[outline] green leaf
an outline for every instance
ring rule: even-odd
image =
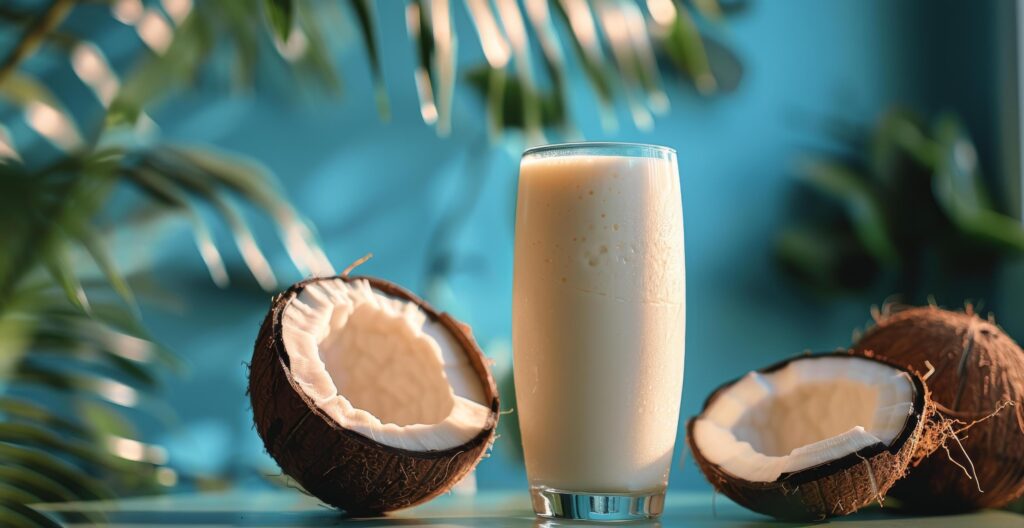
[[[371,0],[350,0],[351,5],[354,10],[371,66],[374,83],[375,97],[379,114],[382,120],[390,120],[390,111],[386,85],[384,81],[373,16],[374,4]]]
[[[0,411],[8,422],[12,418],[18,418],[26,421],[45,425],[50,428],[79,437],[88,437],[88,432],[79,424],[53,413],[44,407],[33,402],[9,397],[0,397]],[[0,457],[0,463],[2,463],[2,457]]]
[[[91,256],[114,290],[132,309],[136,315],[140,312],[132,291],[127,282],[118,270],[102,238],[91,224],[84,222],[72,227],[72,233]]]
[[[288,209],[275,182],[266,167],[255,160],[237,155],[213,150],[182,145],[168,145],[155,152],[155,156],[165,156],[184,170],[200,171],[244,197],[272,214]]]
[[[576,24],[573,23],[573,18],[565,11],[565,7],[561,1],[553,4],[553,6],[569,29],[568,33],[574,50],[579,60],[589,84],[597,96],[600,103],[603,107],[610,108],[614,100],[614,94],[609,73],[604,66],[606,62],[603,56],[600,45],[588,44],[584,34],[588,32],[582,27],[594,21],[588,5],[583,3],[579,4],[581,11],[576,17]],[[585,7],[587,11],[582,11]]]
[[[980,172],[977,150],[961,124],[956,118],[947,115],[939,118],[936,123],[934,135],[937,143],[938,156],[936,169],[948,182],[956,196],[958,204],[973,211],[980,209],[992,209],[992,204]]]
[[[429,2],[430,11],[443,9],[449,11],[442,16],[435,16],[430,12],[431,21],[441,20],[447,22],[448,27],[441,27],[431,24],[433,46],[432,61],[432,78],[434,85],[433,91],[437,110],[437,116],[436,129],[439,136],[445,137],[450,134],[456,75],[458,64],[455,56],[456,46],[455,30],[451,20],[451,5],[446,2]],[[518,10],[518,3],[514,7]]]
[[[509,77],[503,69],[492,69],[484,64],[467,72],[466,81],[477,91],[486,97],[501,96],[501,101],[488,101],[489,105],[501,106],[489,109],[495,119],[499,119],[502,127],[523,129],[527,126],[523,92],[528,89],[517,78]],[[556,93],[538,93],[533,96],[539,105],[541,125],[545,127],[561,126],[567,120],[566,111],[561,100]],[[500,83],[500,86],[491,86],[495,83]]]
[[[175,422],[173,411],[165,401],[106,375],[67,368],[56,368],[27,361],[21,363],[18,367],[8,378],[11,384],[23,387],[43,388],[75,398],[92,398],[112,404],[125,409],[135,409],[167,424]]]
[[[269,25],[276,37],[282,42],[287,42],[291,32],[294,11],[293,0],[264,0],[263,3]]]
[[[252,232],[244,218],[234,205],[216,193],[210,196],[211,202],[227,223],[244,262],[260,286],[266,291],[274,291],[277,287],[277,282],[270,264],[259,247]]]
[[[42,103],[59,110],[62,105],[50,89],[44,84],[29,74],[18,70],[9,73],[0,83],[0,97],[16,105],[24,107],[32,103]]]
[[[914,115],[906,110],[897,108],[888,111],[881,119],[871,137],[868,155],[872,174],[877,181],[888,187],[896,186],[903,175],[900,160],[905,156],[926,167],[934,168],[938,157],[938,147],[932,139],[928,137],[923,127]]]
[[[5,502],[11,502],[23,504],[34,504],[43,502],[43,499],[15,486],[14,484],[9,484],[0,477],[0,503]]]
[[[161,56],[153,55],[147,56],[142,63],[125,76],[115,99],[112,103],[107,118],[107,127],[119,123],[134,124],[145,107],[158,101],[174,90],[183,86],[189,81],[198,77],[200,69],[215,47],[216,35],[207,24],[204,16],[189,16],[182,25],[175,30],[175,37],[167,51]],[[203,9],[212,4],[235,4],[235,2],[201,2],[196,4],[196,9]]]
[[[47,368],[35,362],[26,361],[20,364],[16,370],[8,379],[9,383],[30,386],[41,386],[57,392],[67,393],[76,397],[94,397],[127,408],[139,407],[141,403],[142,393],[129,385],[106,376],[84,372],[79,370]]]
[[[993,246],[1012,253],[1024,253],[1024,226],[1016,219],[996,211],[987,193],[981,174],[975,147],[958,121],[951,116],[943,116],[937,122],[935,128],[938,155],[932,185],[935,199],[948,217],[959,230]]]
[[[503,68],[488,68],[486,93],[487,95],[487,106],[489,118],[489,133],[491,138],[496,138],[500,136],[505,125],[505,97],[507,86],[507,71]]]
[[[34,510],[28,506],[15,501],[7,500],[2,500],[0,503],[0,524],[7,527],[14,528],[61,528],[61,525],[52,519]]]
[[[6,476],[0,476],[0,503],[13,503],[31,505],[49,502],[64,502],[77,500],[78,497],[62,498],[35,493],[21,486],[23,481],[18,475]],[[103,526],[108,524],[107,516],[102,512],[90,512],[77,513],[73,515],[59,515],[62,521],[77,524],[83,521],[88,525]],[[37,474],[21,467],[13,467],[7,468],[0,465],[0,472],[7,472],[12,471],[21,473],[33,478],[42,478]]]
[[[614,63],[617,68],[617,76],[622,87],[626,104],[629,109],[635,126],[640,130],[650,130],[653,126],[653,119],[650,111],[643,102],[644,98],[638,97],[637,92],[646,93],[648,84],[641,59],[641,49],[628,34],[621,38],[608,38],[607,43],[611,50]],[[638,17],[636,26],[643,27],[643,20],[636,5],[631,3],[616,3],[609,2],[597,4],[599,22],[605,35],[611,35],[616,31],[629,31],[623,25],[629,26],[631,17]],[[651,63],[655,62],[652,56]],[[647,39],[646,33],[643,39]]]
[[[96,302],[92,304],[93,311],[92,313],[94,320],[101,322],[119,332],[141,339],[151,342],[153,341],[151,335],[142,325],[136,316],[124,307],[116,303]]]
[[[92,315],[88,316],[72,309],[57,305],[44,306],[39,310],[44,319],[40,323],[46,323],[45,319],[51,318],[58,323],[68,323],[82,326],[97,322],[105,324],[119,332],[145,340],[151,340],[148,332],[142,326],[134,315],[122,307],[115,304],[98,301],[92,304]]]
[[[110,350],[106,347],[93,343],[71,339],[63,335],[44,331],[36,333],[33,343],[33,355],[39,355],[54,354],[78,360],[86,364],[104,365],[131,382],[136,388],[153,389],[160,385],[154,374],[144,367],[144,363],[128,359]]]
[[[182,210],[191,223],[194,237],[201,256],[215,284],[223,288],[228,286],[229,278],[222,257],[213,240],[212,233],[200,214],[195,210],[184,192],[160,174],[150,169],[143,168],[129,172],[130,178],[149,194],[166,203]]]
[[[86,313],[90,313],[90,304],[85,292],[74,271],[67,245],[66,239],[61,234],[55,234],[45,246],[43,257],[45,265],[54,279],[62,288],[69,302],[74,306]]]
[[[693,82],[698,92],[702,94],[710,94],[718,89],[718,83],[711,69],[710,62],[703,39],[697,26],[686,7],[677,3],[677,15],[670,28],[667,36],[661,43],[668,56],[676,65],[679,70],[685,72]]]
[[[114,497],[114,492],[102,482],[87,474],[78,468],[48,452],[41,451],[34,447],[26,447],[0,443],[0,464],[7,466],[14,465],[40,474],[61,483],[74,493],[75,497],[84,500],[106,500]]]
[[[414,73],[415,84],[422,118],[427,125],[434,125],[437,121],[437,106],[433,57],[434,53],[433,31],[431,27],[429,13],[424,13],[424,3],[420,0],[410,0],[406,7],[407,31],[416,48],[417,66]]]
[[[269,171],[262,165],[250,159],[210,150],[177,145],[162,149],[161,154],[176,158],[180,166],[187,170],[199,170],[229,188],[268,213],[276,223],[287,252],[294,263],[302,273],[327,274],[334,270],[316,241],[311,228],[299,218],[295,211],[282,196],[282,191],[275,186]]]
[[[126,438],[132,438],[138,435],[132,423],[104,404],[82,400],[76,406],[83,421],[89,424],[93,431],[102,435],[111,435]]]
[[[84,341],[127,360],[139,363],[149,363],[158,362],[174,372],[182,372],[184,368],[181,358],[165,347],[153,341],[151,336],[132,315],[116,304],[96,303],[92,306],[95,319],[62,307],[47,307],[42,313],[42,317],[38,322],[39,331],[49,335],[59,336],[74,341]]]
[[[860,241],[871,255],[883,263],[895,262],[899,257],[895,244],[890,237],[885,213],[879,199],[867,185],[864,178],[849,168],[842,165],[825,161],[811,161],[804,164],[802,173],[805,181],[820,192],[837,200],[843,205]]]
[[[87,464],[97,469],[102,469],[117,472],[122,471],[132,466],[112,457],[106,453],[106,448],[95,444],[65,440],[42,428],[27,424],[15,423],[0,423],[0,442],[5,442],[16,445],[29,446],[48,451],[64,453],[83,463]]]
[[[311,77],[318,87],[322,88],[328,97],[338,97],[342,92],[342,82],[334,62],[334,58],[321,26],[329,32],[336,26],[331,22],[325,23],[321,10],[317,8],[319,4],[302,4],[296,5],[299,26],[307,36],[308,46],[304,54],[297,60],[291,63],[296,74]]]
[[[268,292],[276,289],[277,282],[269,263],[260,249],[250,228],[241,213],[234,204],[219,192],[217,185],[226,182],[235,189],[249,185],[250,174],[254,174],[269,182],[269,177],[262,175],[259,168],[249,168],[245,173],[233,175],[229,172],[248,168],[242,165],[229,163],[214,158],[210,159],[203,153],[189,155],[187,151],[183,154],[174,153],[175,156],[182,156],[184,163],[162,170],[162,164],[154,160],[149,160],[150,166],[162,176],[175,180],[211,204],[227,223],[244,261],[261,287]],[[228,174],[229,178],[218,178],[216,174]],[[261,197],[269,202],[270,197]]]
[[[57,481],[43,475],[15,466],[6,466],[0,465],[0,482],[25,492],[36,498],[36,502],[50,502],[73,501],[77,499],[74,493],[65,486]]]

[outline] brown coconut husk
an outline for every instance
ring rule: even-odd
[[[933,453],[922,451],[916,454],[907,478],[897,483],[891,493],[911,509],[947,512],[965,511],[985,507],[1002,507],[1024,493],[1024,351],[992,321],[980,318],[969,306],[964,312],[954,312],[930,306],[899,309],[888,308],[876,313],[876,325],[868,330],[853,347],[859,353],[878,357],[929,375],[926,381],[938,411],[922,445],[932,448]]]
[[[445,313],[439,313],[412,293],[387,281],[366,277],[349,278],[344,273],[340,278],[347,281],[367,280],[376,291],[415,303],[434,321],[440,322],[456,339],[481,380],[490,414],[486,424],[480,433],[463,445],[440,451],[412,451],[379,444],[361,434],[345,429],[321,411],[295,383],[289,368],[289,359],[283,344],[281,318],[287,303],[312,282],[336,278],[315,278],[298,283],[273,299],[272,306],[261,327],[250,368],[249,387],[255,425],[267,451],[287,474],[310,493],[326,503],[357,516],[374,515],[420,504],[446,492],[473,469],[492,444],[498,419],[499,402],[496,384],[485,363],[485,357],[466,327]]]
[[[874,358],[868,358],[905,372],[915,387],[914,413],[909,417],[902,431],[889,445],[877,444],[821,465],[782,475],[774,482],[751,482],[731,475],[705,458],[693,441],[694,417],[687,423],[687,438],[690,450],[701,470],[715,489],[746,508],[783,520],[804,521],[821,520],[832,516],[847,515],[873,503],[883,504],[885,494],[902,475],[921,448],[920,443],[926,425],[932,423],[934,408],[930,403],[928,389],[917,374],[904,367]],[[758,371],[766,374],[781,369],[792,361],[828,355],[850,356],[850,352],[838,352],[830,354],[803,355],[788,359]],[[703,405],[702,414],[719,396],[723,390],[740,380],[736,379],[717,388]]]

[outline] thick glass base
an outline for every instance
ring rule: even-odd
[[[544,518],[596,521],[633,521],[656,518],[661,514],[664,508],[665,492],[639,492],[635,494],[597,494],[574,492],[533,486],[530,490],[533,508],[537,515]]]

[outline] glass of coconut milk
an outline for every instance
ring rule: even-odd
[[[676,435],[684,368],[685,301],[684,239],[680,187],[675,151],[667,147],[619,143],[579,143],[537,147],[526,151],[521,162],[516,213],[513,318],[514,379],[525,460],[534,510],[542,517],[619,521],[655,517],[662,511]]]

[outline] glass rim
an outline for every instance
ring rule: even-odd
[[[527,149],[522,154],[523,158],[551,153],[565,153],[570,156],[575,151],[582,153],[598,153],[617,150],[633,151],[637,153],[637,157],[654,157],[658,154],[676,156],[676,150],[670,147],[652,144],[629,142],[595,141],[591,142],[584,141],[580,142],[569,142],[535,146]]]

